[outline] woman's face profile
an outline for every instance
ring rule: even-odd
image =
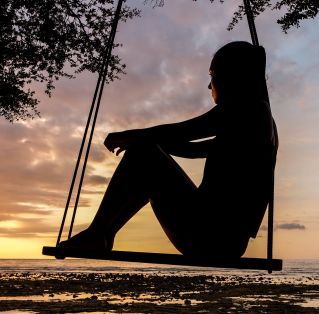
[[[214,102],[217,103],[217,94],[216,87],[214,85],[213,80],[213,76],[214,74],[212,69],[210,67],[209,73],[210,77],[210,81],[208,85],[208,87],[211,91],[211,95]]]

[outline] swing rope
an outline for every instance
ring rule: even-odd
[[[244,0],[244,6],[247,19],[251,37],[253,45],[258,46],[259,46],[259,43],[256,29],[254,21],[254,17],[253,12],[251,6],[250,0]]]
[[[56,246],[59,245],[64,227],[65,222],[77,175],[80,162],[82,158],[83,149],[85,144],[94,109],[95,108],[94,116],[91,128],[90,136],[88,142],[81,175],[79,183],[78,188],[76,199],[74,207],[71,221],[68,236],[68,240],[71,236],[79,200],[88,158],[95,127],[97,117],[99,109],[105,83],[111,58],[112,51],[118,23],[120,18],[120,14],[122,6],[123,0],[119,0],[117,6],[112,24],[110,33],[102,61],[101,70],[100,70],[88,117],[84,133],[79,152],[70,187],[64,212],[58,236]]]
[[[267,240],[267,259],[270,264],[273,258],[273,227],[274,205],[274,160],[270,170],[271,172],[271,182],[269,199],[268,210],[268,219]],[[255,25],[253,12],[251,6],[250,0],[243,0],[244,2],[245,11],[251,36],[252,42],[254,46],[259,46],[259,42]],[[269,98],[267,88],[266,91],[266,95],[269,103]]]

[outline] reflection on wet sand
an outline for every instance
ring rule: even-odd
[[[233,313],[319,313],[319,276],[308,276],[292,282],[282,276],[256,275],[187,275],[166,274],[110,273],[28,273],[0,273],[0,309],[0,314],[23,314],[26,310],[28,314],[39,313],[117,313],[121,312],[132,313],[216,313],[220,312]]]

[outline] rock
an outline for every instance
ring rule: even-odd
[[[184,301],[185,306],[186,305],[191,305],[191,300],[187,299]]]

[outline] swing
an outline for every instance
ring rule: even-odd
[[[62,234],[73,190],[89,128],[92,120],[92,124],[82,169],[77,193],[68,234],[68,240],[71,236],[77,209],[86,166],[91,145],[98,112],[109,65],[117,27],[120,16],[123,0],[118,0],[117,6],[112,24],[112,26],[102,64],[98,78],[92,102],[79,152],[72,179],[60,228],[55,247],[44,246],[42,251],[43,255],[52,256],[62,260],[66,257],[108,260],[117,261],[134,262],[191,266],[230,268],[264,270],[269,272],[282,270],[282,260],[278,259],[273,259],[272,253],[273,245],[273,225],[274,203],[274,169],[272,172],[272,182],[270,198],[268,205],[268,223],[267,246],[267,258],[238,258],[234,259],[226,258],[219,259],[213,258],[203,258],[189,257],[179,254],[147,253],[141,252],[113,251],[107,252],[93,249],[73,248],[59,247]],[[249,0],[244,0],[244,5],[253,45],[259,45],[252,11]]]

